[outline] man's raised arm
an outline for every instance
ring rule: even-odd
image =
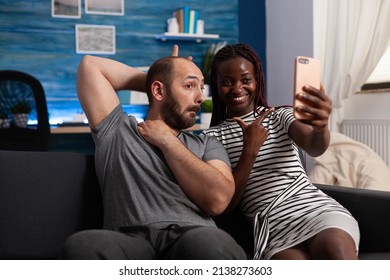
[[[93,128],[109,115],[112,110],[120,103],[116,91],[120,90],[129,89],[140,91],[145,91],[145,84],[146,74],[140,70],[110,59],[86,55],[82,60],[78,68],[77,85],[78,96],[83,109],[88,119],[90,127]]]

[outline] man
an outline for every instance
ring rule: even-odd
[[[96,148],[95,162],[97,175],[102,189],[104,208],[104,230],[91,230],[77,233],[69,238],[64,246],[63,257],[69,259],[245,259],[245,253],[227,233],[217,228],[210,216],[222,213],[229,203],[234,192],[234,182],[230,167],[229,159],[223,146],[214,138],[197,136],[181,131],[195,124],[196,114],[203,100],[204,79],[202,73],[191,60],[179,57],[166,57],[158,60],[150,68],[147,75],[143,72],[118,62],[104,58],[87,56],[81,61],[78,71],[78,96],[89,121]],[[145,122],[138,123],[133,116],[128,116],[122,111],[116,90],[131,89],[147,92],[150,108]]]

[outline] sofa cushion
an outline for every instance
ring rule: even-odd
[[[61,247],[65,239],[74,232],[84,229],[93,228],[102,228],[102,209],[101,196],[94,169],[94,160],[93,156],[82,154],[63,152],[33,152],[11,151],[0,151],[0,259],[53,259],[57,258]]]
[[[376,152],[366,145],[350,138],[340,133],[332,132],[329,148],[320,156],[312,159],[315,164],[308,174],[311,181],[315,183],[348,187],[386,191],[390,191],[390,169],[384,161]]]
[[[360,254],[362,255],[362,259],[369,258],[369,254],[376,259],[390,259],[390,244],[388,241],[390,234],[390,192],[373,190],[334,186],[316,184],[320,189],[335,199],[346,208],[348,209],[358,222],[360,230]],[[363,254],[367,254],[364,258]]]

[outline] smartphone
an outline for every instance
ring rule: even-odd
[[[296,98],[297,94],[303,92],[303,86],[308,85],[312,86],[316,88],[320,89],[321,81],[320,67],[321,67],[319,60],[309,57],[302,56],[298,56],[295,60],[294,89],[294,96],[293,100],[294,114],[295,118],[302,120],[309,119],[310,115],[303,112],[296,111],[296,107],[302,105],[300,100]]]

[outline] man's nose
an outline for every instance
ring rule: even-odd
[[[199,104],[203,103],[205,99],[204,92],[202,89],[203,88],[199,88],[197,96],[197,98],[196,102]]]

